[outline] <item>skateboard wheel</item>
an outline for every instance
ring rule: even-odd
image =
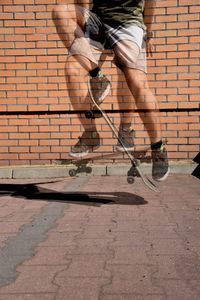
[[[69,171],[69,176],[71,177],[75,177],[76,175],[76,170],[72,169],[70,170]]]
[[[94,115],[92,111],[86,111],[85,113],[85,117],[88,119],[93,119],[94,117]]]
[[[87,167],[86,169],[86,173],[88,173],[88,174],[92,173],[92,168],[91,167]]]
[[[127,177],[127,181],[129,184],[133,184],[134,182],[134,177],[133,176],[129,176]]]

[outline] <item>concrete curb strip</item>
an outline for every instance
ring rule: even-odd
[[[64,165],[60,166],[53,165],[49,166],[20,166],[0,167],[0,179],[12,179],[45,178],[69,177],[69,171],[77,168],[73,165]],[[128,170],[129,170],[130,166],[129,164],[121,164],[118,163],[114,164],[107,164],[103,165],[91,164],[86,165],[89,167],[88,172],[83,172],[77,175],[83,176],[87,176],[88,175],[93,176],[97,176],[126,175]],[[196,163],[189,161],[181,161],[177,162],[170,162],[170,169],[172,174],[191,174],[196,167]],[[151,174],[151,164],[141,164],[142,171],[147,174]]]

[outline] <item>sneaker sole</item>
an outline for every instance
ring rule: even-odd
[[[130,152],[134,152],[135,148],[134,146],[130,148],[126,148],[126,146],[124,150],[124,148],[119,146],[115,146],[115,150],[118,152],[119,152],[123,153],[127,151]]]
[[[69,156],[75,158],[81,158],[79,159],[83,158],[88,155],[88,154],[94,152],[92,151],[97,149],[100,147],[100,143],[99,145],[93,146],[93,150],[92,150],[91,149],[86,152],[75,153],[71,152],[68,153]]]
[[[163,177],[159,178],[155,178],[153,177],[154,180],[160,182],[164,181],[168,176],[170,172],[170,167],[167,172]]]
[[[104,102],[103,101],[110,92],[111,88],[111,85],[109,84],[106,89],[102,95],[99,100],[100,103]]]
[[[82,158],[88,155],[89,154],[89,150],[88,152],[82,153],[69,153],[69,156],[73,158]]]
[[[106,88],[101,96],[97,101],[96,99],[96,103],[99,105],[101,105],[108,94],[110,93],[111,89],[111,84],[109,84]]]

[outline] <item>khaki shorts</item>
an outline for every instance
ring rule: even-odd
[[[136,24],[130,24],[124,27],[113,28],[101,22],[97,15],[82,7],[78,7],[81,13],[85,20],[84,37],[76,37],[71,46],[69,50],[69,55],[82,55],[86,57],[90,60],[97,64],[104,49],[110,49],[113,51],[115,64],[122,70],[124,66],[131,68],[138,69],[146,73],[147,72],[146,57],[145,31]]]

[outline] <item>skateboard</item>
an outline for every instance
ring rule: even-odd
[[[70,163],[74,164],[76,168],[69,169],[69,176],[74,177],[83,172],[88,174],[92,173],[92,166],[89,165],[90,161],[99,160],[110,158],[115,158],[119,155],[126,155],[131,163],[131,167],[127,173],[127,182],[130,184],[134,183],[134,177],[140,177],[145,185],[151,190],[155,192],[160,192],[156,185],[151,181],[147,175],[143,173],[139,165],[144,160],[149,162],[150,159],[145,157],[146,153],[150,148],[149,146],[140,147],[133,151],[129,151],[124,147],[123,142],[119,137],[117,129],[107,114],[94,99],[90,88],[89,81],[88,84],[88,89],[90,97],[92,101],[92,106],[91,110],[85,111],[85,115],[87,119],[95,118],[95,114],[100,114],[105,120],[111,129],[115,137],[120,143],[124,150],[123,152],[105,153],[107,154],[99,153],[88,153],[87,156],[80,158],[70,157],[66,158],[64,163]]]
[[[93,118],[93,109],[97,109],[103,117],[106,122],[109,126],[113,133],[115,137],[123,148],[125,153],[130,160],[131,164],[131,167],[127,174],[127,179],[128,183],[132,184],[134,181],[134,177],[136,176],[140,177],[145,185],[151,190],[155,192],[160,192],[156,185],[155,185],[153,181],[150,180],[148,176],[144,174],[139,166],[140,163],[138,159],[135,159],[131,152],[126,149],[123,144],[123,141],[119,138],[117,129],[107,114],[94,99],[90,86],[89,81],[88,79],[88,89],[90,97],[92,101],[92,109],[86,112],[86,114],[85,114],[87,118]]]
[[[122,152],[110,152],[106,153],[96,152],[91,152],[93,153],[88,153],[87,156],[78,158],[74,157],[68,155],[62,162],[64,164],[73,164],[74,166],[73,168],[69,170],[69,176],[74,177],[81,173],[91,174],[93,166],[92,167],[91,162],[97,161],[100,160],[101,162],[104,161],[111,159],[115,161],[121,159],[119,160],[124,160],[124,153]],[[137,159],[139,163],[143,162],[150,163],[152,159],[148,156],[146,156],[146,152],[150,149],[146,147],[138,149],[130,154],[133,156],[138,158]],[[129,183],[133,183],[133,178],[134,176],[138,176],[137,171],[132,169],[131,167],[131,172],[129,169],[127,176],[127,180]]]

